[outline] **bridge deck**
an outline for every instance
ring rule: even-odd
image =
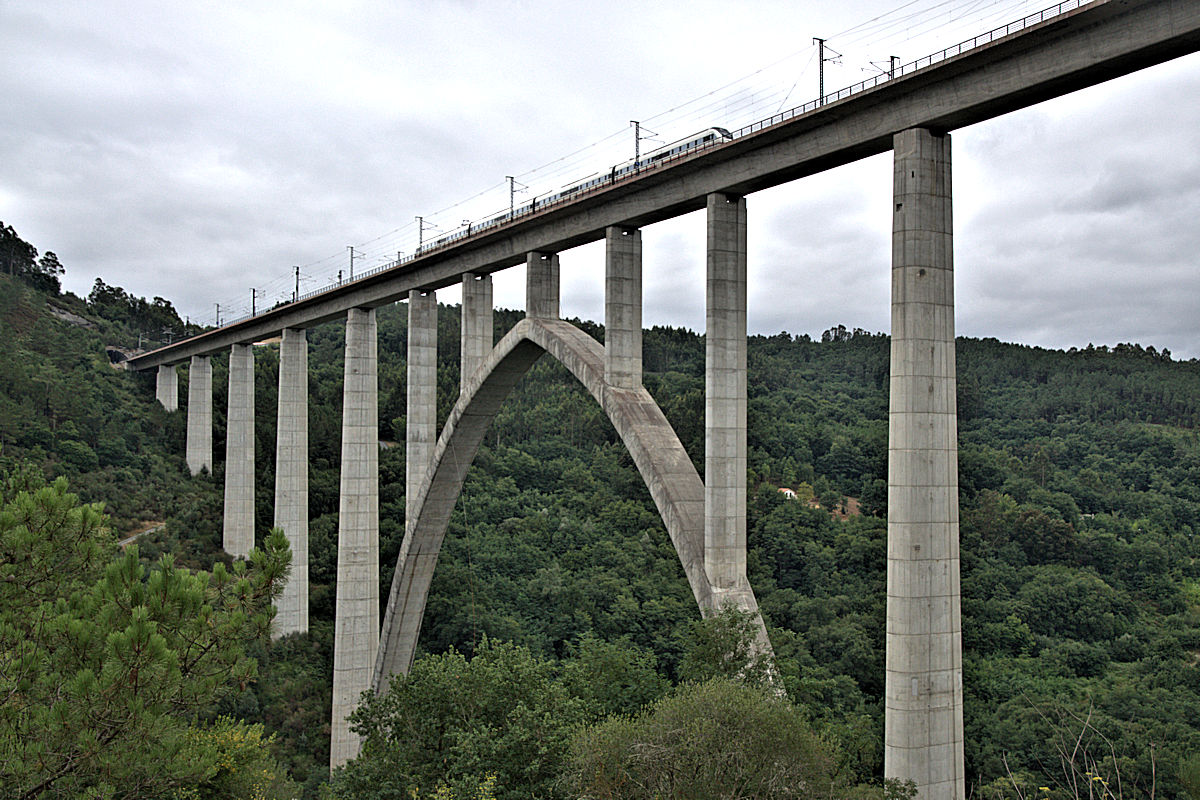
[[[286,328],[304,328],[345,316],[348,309],[377,307],[406,298],[411,288],[435,289],[458,283],[465,272],[488,273],[521,264],[530,251],[556,252],[602,239],[610,225],[642,226],[702,209],[710,192],[749,194],[890,150],[894,133],[916,127],[949,132],[1200,50],[1200,4],[1194,0],[1099,0],[1080,8],[786,120],[567,203],[556,205],[354,282],[130,359],[130,367],[143,370],[267,338]]]

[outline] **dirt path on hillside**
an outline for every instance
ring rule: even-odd
[[[118,544],[122,549],[139,538],[159,530],[165,526],[165,522],[159,521],[149,521],[142,524],[133,534],[123,539],[119,540]]]

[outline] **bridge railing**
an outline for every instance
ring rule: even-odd
[[[882,73],[793,108],[743,127],[733,132],[734,139],[814,111],[823,106],[876,87],[891,80],[907,75],[988,44],[1088,4],[1094,0],[1065,0],[1058,4],[911,62],[898,66],[892,71]]]
[[[504,209],[428,245],[419,246],[414,253],[357,274],[350,280],[335,280],[317,289],[300,294],[292,303],[309,299],[388,270],[392,270],[478,234],[528,219],[549,209],[556,208],[625,183],[674,163],[723,146],[729,141],[716,140],[641,166],[616,179],[604,178],[596,185],[538,205],[536,198],[528,205],[514,211]],[[731,132],[733,140],[812,112],[830,104],[986,45],[1088,4],[1095,0],[1064,0],[1055,5],[898,67]],[[222,327],[233,325],[253,318],[259,314],[249,314],[225,323]]]

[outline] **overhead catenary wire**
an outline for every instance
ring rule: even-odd
[[[663,132],[663,140],[669,142],[690,134],[695,128],[718,124],[734,129],[785,110],[794,94],[812,68],[817,48],[811,45],[788,53],[742,76],[643,119]],[[1012,14],[1015,9],[1028,7],[1033,0],[909,0],[828,37],[856,65],[869,65],[885,44],[890,50],[898,39],[911,41],[920,37]],[[541,165],[512,174],[528,186],[532,200],[570,186],[579,181],[579,175],[629,160],[636,150],[629,146],[628,127],[613,131]],[[399,262],[401,252],[412,254],[423,244],[423,230],[415,230],[415,220],[351,246],[365,272]],[[486,209],[487,198],[507,195],[508,181],[497,181],[473,194],[422,216],[426,226],[436,223],[442,231],[458,231],[462,214],[456,214],[453,225],[441,217],[467,207]],[[301,296],[314,288],[314,284],[335,282],[346,257],[345,249],[298,265],[299,276],[307,286],[300,289]],[[293,297],[296,290],[291,269],[286,275],[269,281],[262,287],[263,309]],[[251,312],[243,297],[242,302],[221,303],[223,319]],[[780,76],[773,73],[792,63],[805,55],[805,64]],[[494,208],[509,211],[514,204],[505,196]],[[480,220],[491,208],[474,217]]]
[[[857,35],[841,35],[837,38],[846,46],[857,46],[864,49],[894,42],[900,39],[911,39],[953,26],[960,27],[965,24],[978,25],[981,19],[968,17],[974,10],[984,6],[998,6],[1006,0],[973,0],[964,7],[942,10],[960,0],[944,0],[930,7],[883,23],[873,31],[862,31]],[[1011,13],[1013,9],[1030,5],[1029,0],[1019,0],[1015,2],[1008,2],[1003,9],[997,9],[992,16]],[[943,14],[951,15],[950,19],[940,19]],[[951,18],[956,11],[960,14],[958,19]]]

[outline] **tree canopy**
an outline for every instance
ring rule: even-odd
[[[56,296],[61,290],[60,278],[64,273],[64,268],[55,253],[47,251],[39,260],[37,248],[22,239],[11,225],[6,225],[0,220],[0,272],[22,280],[36,289]]]
[[[247,646],[266,635],[272,614],[271,599],[278,592],[290,558],[285,537],[277,531],[249,559],[230,570],[218,563],[210,574],[177,568],[169,555],[149,570],[140,562],[136,544],[120,553],[98,505],[80,504],[61,478],[46,486],[34,469],[23,467],[0,477],[0,780],[8,796],[28,800],[45,797],[165,797],[217,777],[224,759],[238,752],[246,732],[216,737],[197,716],[255,677],[256,662],[245,654]]]
[[[1185,797],[1199,785],[1200,697],[1200,361],[1178,361],[1162,349],[1130,343],[1058,351],[960,337],[957,345],[966,761],[969,790],[985,797],[1070,796],[1048,776],[1059,773],[1053,742],[1086,719],[1094,735],[1089,756],[1132,796]],[[630,719],[679,686],[740,674],[719,658],[734,631],[705,628],[653,502],[610,423],[564,368],[544,358],[508,397],[470,469],[434,574],[417,657],[481,676],[503,642],[537,679],[528,696],[546,708],[584,709],[584,727],[614,715]],[[838,774],[878,787],[882,773],[887,481],[888,336],[842,325],[818,335],[751,336],[748,345],[747,566],[776,654],[774,679],[830,749]],[[232,574],[233,563],[219,550],[225,404],[214,403],[214,471],[193,479],[183,462],[185,412],[166,413],[154,400],[153,377],[112,369],[104,345],[134,346],[153,326],[179,322],[165,299],[144,300],[101,281],[92,300],[35,290],[25,279],[0,274],[0,460],[27,457],[46,478],[65,475],[85,502],[104,501],[111,527],[126,535],[153,528],[137,542],[145,586],[168,553],[177,567]],[[315,799],[326,780],[340,455],[343,327],[334,323],[310,329],[310,634],[246,645],[259,673],[191,718],[205,732],[227,717],[230,741],[258,725],[272,757]],[[379,308],[380,528],[380,595],[386,597],[404,530],[405,307]],[[658,326],[644,332],[644,381],[700,469],[704,465],[704,348],[702,335]],[[521,764],[532,778],[503,764],[522,760],[520,728],[498,728],[494,750],[472,720],[496,720],[442,676],[463,713],[461,742],[440,778],[468,798],[493,776],[493,795],[541,785],[562,737],[536,725],[553,747]],[[256,347],[256,532],[265,546],[272,523],[277,349]],[[444,422],[458,394],[459,308],[439,307],[438,416]],[[381,721],[361,764],[346,772],[389,769],[371,755],[399,753]],[[213,395],[227,392],[226,360],[213,358]],[[522,314],[498,309],[495,335],[506,332]],[[435,766],[424,765],[419,792],[436,794]],[[408,688],[405,702],[437,704]],[[187,403],[187,369],[180,368],[180,397]],[[603,336],[602,326],[576,320],[591,335]]]

